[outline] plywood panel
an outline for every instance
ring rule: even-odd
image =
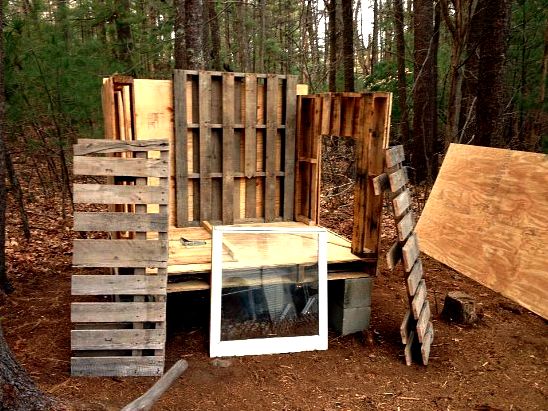
[[[548,254],[545,249],[548,242],[548,156],[543,154],[452,144],[448,152],[427,203],[417,226],[421,250],[452,268],[513,300],[543,317],[548,319]]]

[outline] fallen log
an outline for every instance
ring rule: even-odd
[[[162,395],[178,378],[188,367],[188,361],[181,359],[174,364],[150,389],[141,396],[129,404],[124,407],[121,411],[147,411],[151,409],[154,404]]]

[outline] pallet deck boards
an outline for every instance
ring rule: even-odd
[[[168,190],[169,164],[167,140],[149,142],[81,140],[75,148],[75,170],[76,175],[107,176],[107,184],[75,184],[74,197],[75,203],[100,203],[108,205],[109,212],[75,212],[75,231],[107,231],[112,239],[75,239],[73,245],[73,265],[79,267],[111,267],[112,275],[78,274],[72,276],[72,296],[86,298],[86,302],[72,302],[71,307],[71,320],[77,329],[71,332],[71,345],[74,355],[71,359],[71,375],[127,376],[132,375],[160,375],[163,371],[165,337],[168,243]],[[133,135],[130,105],[132,89],[123,84],[122,90],[116,92],[120,115],[116,124],[118,136],[130,139]],[[149,206],[155,207],[157,212],[146,213]],[[132,356],[118,357],[116,353],[125,352]],[[133,185],[127,185],[128,177],[134,177]],[[112,301],[106,301],[101,296],[114,296]],[[118,275],[118,268],[125,268],[124,275]],[[94,154],[108,157],[85,157]],[[122,177],[117,183],[113,176]],[[147,239],[153,233],[156,239]],[[90,301],[96,295],[96,303]],[[147,270],[154,270],[148,275]]]

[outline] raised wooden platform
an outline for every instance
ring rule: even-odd
[[[313,264],[317,254],[315,249],[316,239],[304,235],[288,234],[271,237],[266,240],[262,234],[255,235],[247,233],[245,235],[232,233],[224,244],[224,259],[226,268],[235,270],[240,269],[245,270],[268,267],[297,266],[305,266]],[[169,249],[168,272],[171,281],[168,285],[168,293],[209,289],[209,277],[211,269],[211,234],[205,223],[205,227],[199,227],[171,228],[169,234]],[[376,259],[367,260],[360,258],[351,253],[351,242],[335,233],[328,231],[328,264],[330,268],[329,279],[359,278],[374,274],[362,269],[365,264],[370,263],[373,270]],[[295,222],[279,222],[275,223],[266,223],[248,224],[244,226],[261,227],[269,226],[284,227],[307,227],[305,223]],[[249,244],[256,244],[255,251],[250,256],[249,249]]]

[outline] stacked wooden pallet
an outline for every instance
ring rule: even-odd
[[[394,269],[397,264],[402,260],[409,305],[409,309],[406,313],[400,329],[402,341],[405,346],[405,356],[407,365],[411,365],[414,357],[418,357],[419,351],[423,365],[427,365],[434,334],[430,308],[427,298],[426,282],[423,278],[423,271],[417,235],[414,231],[415,225],[415,219],[411,207],[412,202],[408,182],[407,170],[402,164],[405,159],[403,146],[399,145],[386,150],[385,162],[386,172],[374,179],[375,194],[380,195],[385,190],[389,190],[398,234],[398,240],[390,249],[387,254],[387,261],[390,269]]]
[[[168,182],[169,170],[168,153],[169,145],[167,140],[130,141],[108,140],[80,140],[74,147],[74,171],[76,175],[102,176],[107,181],[124,181],[125,185],[105,184],[74,184],[74,200],[76,204],[131,205],[134,212],[76,212],[74,216],[74,230],[85,232],[130,232],[125,239],[75,239],[73,250],[73,263],[74,267],[111,268],[111,274],[95,274],[74,275],[72,279],[72,294],[85,301],[73,302],[71,306],[71,319],[75,328],[71,333],[71,367],[72,375],[132,376],[162,375],[164,366],[168,245]],[[147,204],[157,204],[159,213],[147,213]],[[150,158],[153,152],[160,153],[159,158]],[[150,184],[154,177],[159,185]]]

